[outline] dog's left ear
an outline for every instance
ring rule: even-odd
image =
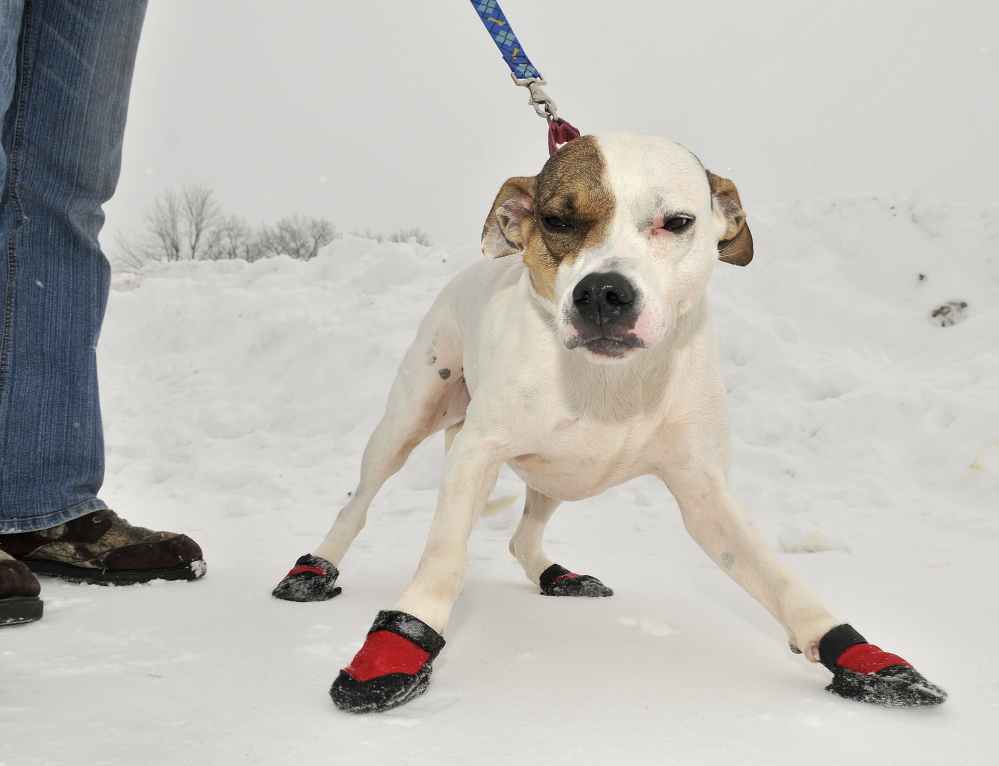
[[[742,207],[737,188],[732,181],[706,171],[712,195],[712,205],[717,217],[720,217],[725,229],[720,233],[718,245],[719,260],[742,266],[749,264],[753,257],[753,239],[746,221],[746,215]]]
[[[525,248],[529,224],[534,209],[534,200],[536,181],[535,177],[514,177],[505,182],[498,194],[483,227],[481,239],[483,255],[492,259],[520,252]]]

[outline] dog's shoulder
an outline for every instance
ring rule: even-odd
[[[516,290],[521,280],[525,268],[521,256],[511,256],[507,258],[496,260],[483,259],[463,268],[444,286],[439,299],[456,306],[462,313],[478,314],[483,312],[497,297]]]

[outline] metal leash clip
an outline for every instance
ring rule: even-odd
[[[529,91],[529,103],[535,110],[537,114],[550,122],[557,119],[557,106],[553,99],[543,90],[542,86],[548,84],[544,78],[517,78],[515,74],[511,72],[511,77],[517,86],[526,87]]]

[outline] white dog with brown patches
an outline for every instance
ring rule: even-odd
[[[650,136],[620,133],[583,137],[559,149],[535,178],[511,178],[500,190],[483,230],[482,247],[488,259],[461,272],[446,286],[423,321],[393,383],[386,412],[365,449],[358,488],[315,553],[303,556],[273,594],[294,601],[324,600],[337,594],[337,567],[362,526],[375,493],[427,436],[445,429],[447,453],[438,504],[424,553],[411,584],[392,609],[380,612],[360,652],[334,683],[331,693],[339,708],[354,712],[386,710],[425,691],[451,610],[461,590],[468,562],[467,542],[504,462],[527,484],[526,508],[509,547],[529,578],[550,595],[603,596],[612,594],[597,578],[577,575],[552,562],[541,547],[545,524],[562,501],[588,498],[643,474],[660,476],[677,500],[686,529],[712,560],[767,609],[786,630],[791,648],[834,671],[832,690],[844,696],[891,705],[934,704],[946,696],[902,660],[871,645],[849,626],[840,623],[778,560],[726,484],[731,451],[727,407],[706,286],[717,259],[744,265],[752,259],[752,240],[735,185],[706,171],[694,155],[674,142]]]

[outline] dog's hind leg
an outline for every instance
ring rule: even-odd
[[[450,425],[445,428],[445,455],[449,452],[455,436],[460,432],[463,422],[459,422]]]
[[[462,375],[460,343],[443,340],[444,332],[432,327],[422,327],[402,363],[389,395],[385,413],[369,440],[362,457],[360,480],[348,503],[343,507],[322,543],[313,553],[303,556],[274,590],[273,595],[284,600],[303,601],[327,600],[341,592],[335,585],[341,560],[364,525],[370,503],[388,478],[400,470],[414,448],[430,435],[462,421],[469,402],[469,394]]]
[[[510,552],[521,564],[528,579],[540,585],[542,594],[553,596],[570,596],[601,597],[613,595],[613,591],[605,586],[596,577],[576,574],[551,561],[542,548],[543,533],[550,518],[561,502],[528,487],[523,516],[510,542]]]

